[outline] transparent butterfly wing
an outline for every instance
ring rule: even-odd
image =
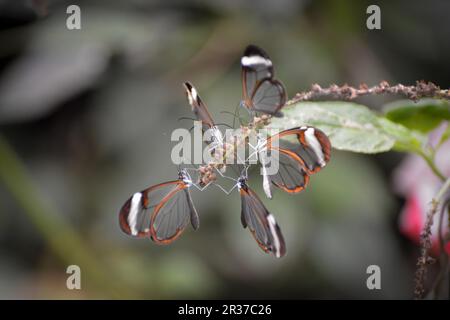
[[[296,128],[285,130],[269,138],[267,145],[269,149],[275,144],[274,141],[277,140],[277,148],[291,154],[295,154],[304,164],[305,169],[310,175],[319,171],[329,162],[331,153],[331,144],[327,136],[320,130],[316,128],[308,126]]]
[[[199,219],[191,198],[189,192],[188,185],[181,180],[177,180],[159,184],[132,195],[125,203],[121,209],[119,215],[119,220],[121,228],[126,234],[137,237],[151,237],[156,243],[169,243],[175,240],[181,233],[190,221],[195,230],[199,225]]]
[[[248,227],[261,249],[267,253],[270,253],[277,257],[281,257],[285,255],[286,251],[285,241],[280,229],[273,216],[265,207],[257,195],[249,188],[245,184],[240,188],[241,202],[241,221],[244,228]]]
[[[150,232],[152,240],[159,244],[167,244],[172,242],[180,236],[190,221],[194,229],[198,229],[198,215],[192,202],[187,185],[182,182],[180,182],[177,187],[165,196],[160,203],[155,206],[150,219]]]
[[[151,214],[156,205],[167,195],[178,187],[180,181],[176,180],[159,184],[148,188],[140,192],[134,193],[125,203],[122,207],[119,214],[119,220],[121,228],[124,232],[132,236],[139,237],[146,237],[150,235],[150,222]]]
[[[264,179],[270,182],[277,187],[289,193],[297,193],[302,191],[307,185],[309,181],[309,175],[302,160],[298,156],[287,150],[275,148],[273,148],[268,151],[267,155],[263,155],[267,160],[262,163]],[[271,198],[271,193],[269,187],[265,184],[264,189],[268,198]]]
[[[251,100],[253,109],[256,111],[274,115],[278,114],[279,110],[285,105],[286,101],[286,96],[285,89],[283,85],[280,81],[271,79],[267,79],[260,82],[254,91]]]
[[[192,110],[196,117],[198,121],[202,122],[204,126],[204,131],[215,126],[214,122],[210,114],[206,105],[200,97],[195,87],[189,82],[185,82],[184,85],[186,93],[187,98]]]
[[[241,59],[242,72],[241,72],[243,91],[243,100],[244,104],[248,109],[269,114],[276,115],[284,105],[287,99],[286,95],[286,91],[283,85],[280,81],[273,79],[274,73],[272,62],[266,52],[254,45],[250,45],[246,49]]]

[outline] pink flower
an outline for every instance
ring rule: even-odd
[[[427,212],[429,211],[432,199],[437,193],[442,184],[442,182],[433,172],[422,158],[416,155],[408,155],[401,164],[394,172],[394,187],[398,193],[406,198],[406,203],[402,210],[399,221],[400,232],[413,241],[418,244],[420,240],[420,235],[423,229],[426,219]],[[441,145],[435,156],[436,165],[444,176],[450,176],[450,139]],[[438,238],[439,218],[439,211],[434,218],[432,229],[432,254],[439,255],[439,242]],[[442,134],[448,124],[441,126],[430,134],[430,143],[433,147],[437,145]],[[448,214],[447,212],[442,225],[442,231],[444,235],[448,232]],[[445,247],[446,252],[450,255],[450,243],[447,243]]]

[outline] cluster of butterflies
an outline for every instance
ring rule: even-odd
[[[195,231],[199,226],[199,218],[189,192],[192,186],[202,190],[209,184],[194,182],[187,167],[179,170],[178,179],[158,184],[133,194],[122,207],[119,214],[120,227],[126,234],[136,237],[150,238],[158,244],[168,244],[177,239],[190,222]],[[326,165],[330,158],[331,145],[327,136],[319,129],[309,126],[304,126],[286,130],[266,138],[261,138],[256,147],[259,157],[263,158],[269,153],[279,159],[279,170],[274,174],[269,174],[262,162],[263,188],[268,198],[272,197],[271,187],[274,186],[292,194],[300,192],[308,185],[310,175],[317,172]],[[243,97],[241,105],[247,109],[252,116],[263,115],[267,117],[281,115],[281,110],[287,100],[286,92],[282,83],[274,78],[274,70],[271,59],[260,47],[249,45],[241,58]],[[234,186],[229,192],[237,187],[241,198],[241,221],[244,228],[248,228],[260,247],[266,252],[278,257],[284,256],[286,252],[286,245],[280,229],[273,215],[268,211],[259,197],[248,185],[247,166],[234,181]],[[219,146],[223,141],[223,137],[195,88],[187,81],[184,85],[188,101],[197,119],[202,122],[203,127],[211,130],[214,144]]]

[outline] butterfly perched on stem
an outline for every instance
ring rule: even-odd
[[[283,257],[286,253],[286,245],[280,228],[275,220],[274,216],[269,212],[255,192],[248,186],[246,177],[242,176],[238,179],[237,185],[241,198],[241,222],[244,228],[248,228],[258,244],[266,253],[270,253],[278,258]]]
[[[249,110],[277,116],[281,115],[280,109],[284,106],[287,100],[287,95],[283,84],[278,80],[274,78],[274,69],[272,61],[266,52],[262,49],[254,45],[249,45],[245,50],[241,60],[241,75],[243,96],[241,104]]]
[[[199,219],[198,214],[194,206],[189,191],[189,189],[193,184],[186,170],[180,170],[178,179],[154,185],[142,191],[134,193],[124,204],[119,213],[119,221],[122,231],[132,236],[142,238],[149,237],[155,242],[159,244],[167,244],[172,242],[178,238],[189,223],[190,222],[195,231],[199,226]]]
[[[304,126],[285,130],[279,133],[266,138],[260,135],[258,137],[258,144],[255,148],[262,166],[261,169],[263,177],[263,188],[268,198],[272,198],[271,186],[273,185],[291,194],[298,193],[305,189],[309,181],[310,175],[318,172],[329,162],[331,154],[331,144],[325,133],[318,129],[310,126]],[[270,172],[269,168],[274,165],[274,160],[278,166]]]

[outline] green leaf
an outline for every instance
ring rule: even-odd
[[[401,124],[410,129],[417,130],[425,133],[430,131],[437,127],[443,120],[450,120],[450,106],[447,101],[430,99],[425,99],[417,102],[413,102],[409,100],[402,100],[391,103],[384,106],[385,114],[386,118],[394,122]]]
[[[384,131],[392,137],[395,138],[394,150],[401,151],[411,151],[420,153],[427,140],[424,135],[416,131],[411,130],[399,124],[393,122],[383,117],[379,117],[378,120]]]
[[[279,118],[272,118],[271,123],[268,127],[282,130],[303,125],[309,125],[314,126],[322,130],[329,136],[332,145],[335,149],[369,154],[389,151],[394,148],[397,150],[402,150],[417,151],[425,141],[425,137],[419,133],[414,132],[401,125],[397,124],[377,115],[365,106],[350,102],[335,101],[333,102],[302,102],[288,106],[282,109],[283,117]]]

